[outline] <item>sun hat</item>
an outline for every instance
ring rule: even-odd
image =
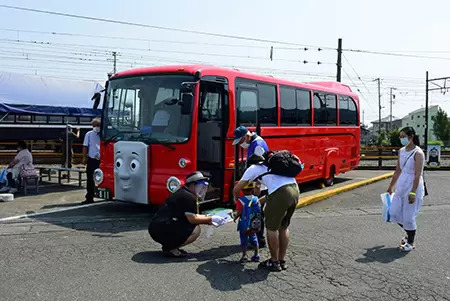
[[[197,171],[196,172],[189,174],[186,178],[186,185],[187,185],[201,181],[208,181],[209,179],[209,178],[204,176],[201,172]]]

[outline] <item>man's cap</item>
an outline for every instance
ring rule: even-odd
[[[196,172],[189,174],[186,178],[186,185],[187,185],[198,182],[199,181],[208,181],[209,179],[209,178],[204,176],[201,172],[197,171]]]
[[[239,127],[235,129],[234,134],[234,140],[232,144],[233,145],[235,145],[239,143],[242,138],[243,137],[248,133],[248,129],[244,126],[239,126]]]

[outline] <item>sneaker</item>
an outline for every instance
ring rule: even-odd
[[[277,261],[272,261],[269,259],[260,263],[258,267],[261,268],[269,269],[271,271],[278,272],[282,271],[282,269],[279,262]]]
[[[259,262],[260,260],[260,256],[258,255],[254,255],[251,257],[251,261],[254,262]]]
[[[9,190],[10,191],[8,192],[13,194],[18,192],[18,189],[16,188],[12,188]]]
[[[400,244],[400,246],[402,246],[408,243],[408,237],[406,236],[402,238]]]
[[[80,203],[83,205],[87,204],[91,204],[95,202],[92,200],[86,200]]]
[[[247,263],[249,260],[247,256],[243,256],[240,260],[240,263]]]
[[[409,252],[415,249],[415,245],[412,245],[408,243],[407,243],[404,245],[400,246],[400,251],[407,252]]]

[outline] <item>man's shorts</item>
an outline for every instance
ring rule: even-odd
[[[287,229],[290,223],[291,218],[296,208],[299,198],[299,190],[297,184],[289,184],[281,187],[271,194],[267,195],[266,207],[264,211],[265,221],[266,227],[268,230],[275,231],[282,229]]]

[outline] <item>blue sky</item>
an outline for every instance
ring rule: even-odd
[[[177,0],[155,1],[114,1],[0,0],[0,4],[18,6],[176,28],[210,32],[324,47],[337,47],[337,38],[343,38],[344,48],[450,58],[450,41],[446,35],[450,22],[448,15],[450,4],[445,1],[328,1],[241,1],[181,1]],[[122,70],[137,66],[200,62],[235,67],[256,73],[268,74],[296,81],[332,80],[336,72],[336,50],[317,51],[315,47],[310,47],[308,51],[293,49],[298,47],[259,42],[253,42],[90,21],[0,8],[0,71],[105,81],[106,73],[112,71],[111,52],[118,51],[118,69]],[[343,82],[360,91],[361,106],[365,113],[365,123],[378,118],[375,77],[383,78],[382,89],[383,116],[389,114],[389,87],[398,87],[394,115],[400,117],[424,104],[424,84],[425,70],[429,71],[431,77],[450,76],[450,60],[386,56],[345,51]],[[124,39],[118,40],[9,31],[5,29],[111,36],[143,39],[148,41],[139,41]],[[450,112],[449,96],[434,92],[431,96],[431,104],[439,104]],[[274,61],[269,61],[270,46],[274,46]],[[321,65],[299,63],[305,60],[312,62],[322,61]]]

